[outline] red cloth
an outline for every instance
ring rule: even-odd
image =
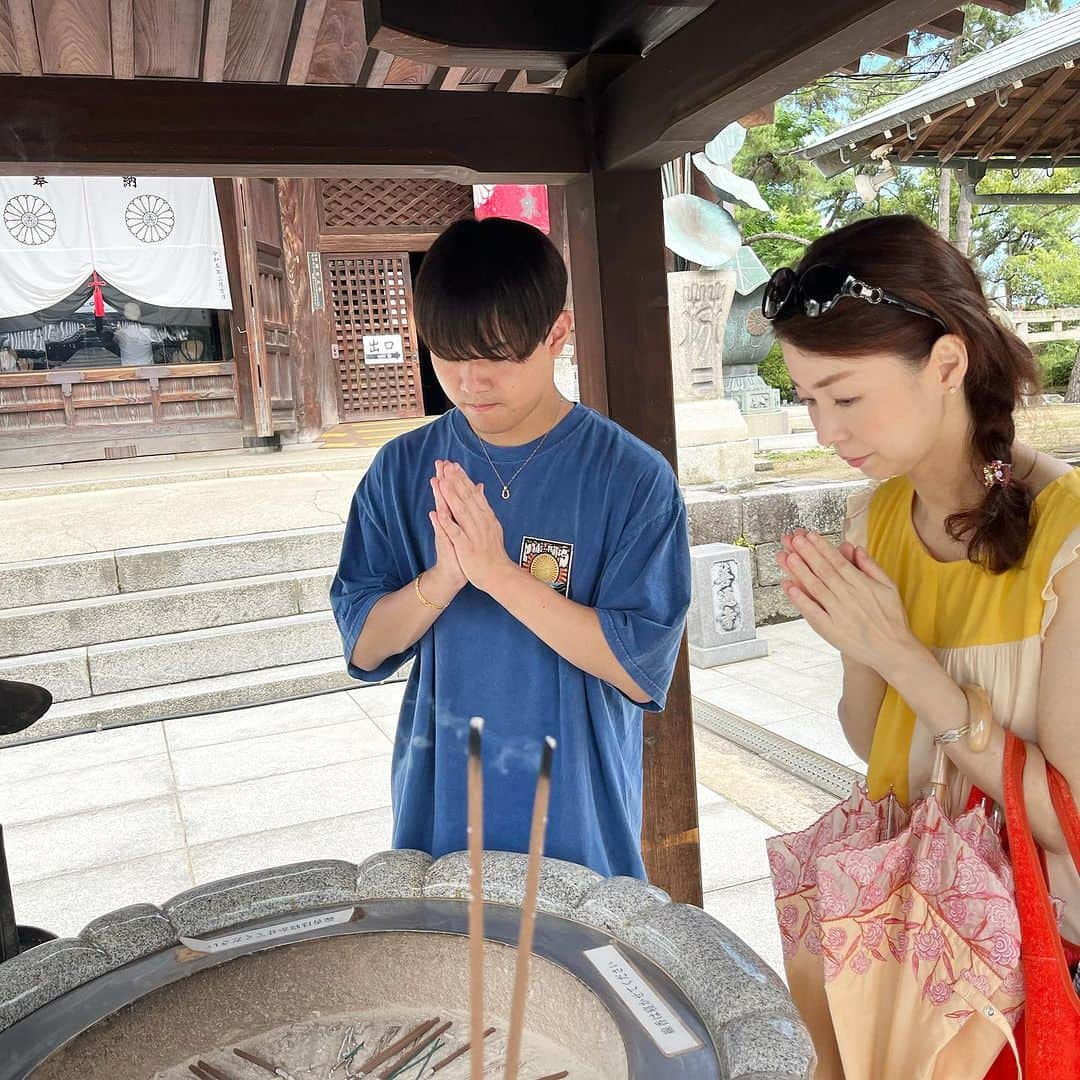
[[[474,187],[475,218],[499,217],[522,221],[535,227],[546,233],[550,233],[550,223],[547,187],[543,185],[523,185],[499,184]]]
[[[1073,986],[1071,972],[1080,959],[1080,947],[1061,939],[1047,886],[1044,864],[1031,832],[1023,795],[1023,774],[1027,751],[1021,740],[1007,732],[1004,780],[1004,795],[1008,833],[1022,933],[1021,954],[1025,979],[1025,1012],[1016,1031],[1025,1080],[1067,1080],[1080,1078],[1080,1000]],[[1047,777],[1051,798],[1075,864],[1080,870],[1080,818],[1065,779],[1047,762]],[[1007,1046],[986,1076],[986,1080],[1015,1080],[1017,1072],[1011,1048]]]

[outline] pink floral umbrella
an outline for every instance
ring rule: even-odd
[[[888,821],[897,808],[891,798],[874,803],[860,787],[807,830],[767,840],[789,986],[819,1052],[818,1080],[911,1080],[915,1078],[982,1077],[1006,1044],[1023,1003],[1018,923],[1011,872],[999,839],[980,807],[949,821],[935,794],[913,805],[908,821]]]

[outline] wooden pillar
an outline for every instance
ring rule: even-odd
[[[676,441],[663,236],[660,170],[611,172],[598,170],[566,186],[566,216],[572,269],[579,377],[583,402],[605,413],[635,435],[658,449],[676,468]],[[684,640],[664,713],[644,715],[644,811],[642,847],[650,880],[666,890],[676,901],[702,904],[695,764],[688,656]]]
[[[331,329],[319,249],[319,230],[317,181],[309,178],[278,179],[278,195],[281,218],[282,243],[289,307],[289,354],[299,442],[310,442],[338,421],[337,395],[334,381],[336,367],[331,357]],[[316,265],[317,280],[313,280],[312,260]],[[313,304],[313,290],[318,301]]]
[[[228,178],[215,178],[214,185],[223,236],[227,271],[233,308],[222,320],[227,325],[235,368],[240,413],[245,433],[254,434],[256,421],[250,362],[248,353],[243,288],[240,266],[238,211],[234,181]]]
[[[238,323],[237,332],[244,337],[254,412],[254,435],[260,437],[273,435],[270,376],[263,331],[263,320],[258,286],[257,247],[253,206],[250,199],[250,181],[245,178],[233,178],[232,183],[235,209],[235,229],[238,257],[240,288],[233,296],[233,310]],[[242,361],[238,355],[237,360],[238,368]]]

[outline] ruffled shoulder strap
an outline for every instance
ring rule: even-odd
[[[1053,557],[1042,593],[1044,604],[1040,632],[1040,636],[1044,638],[1056,613],[1058,605],[1058,598],[1055,586],[1056,577],[1076,560],[1080,554],[1080,523],[1067,536]]]

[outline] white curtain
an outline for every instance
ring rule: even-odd
[[[222,233],[212,179],[128,178],[0,177],[0,318],[24,315],[54,304],[85,284],[95,271],[104,282],[139,300],[162,307],[231,309]]]

